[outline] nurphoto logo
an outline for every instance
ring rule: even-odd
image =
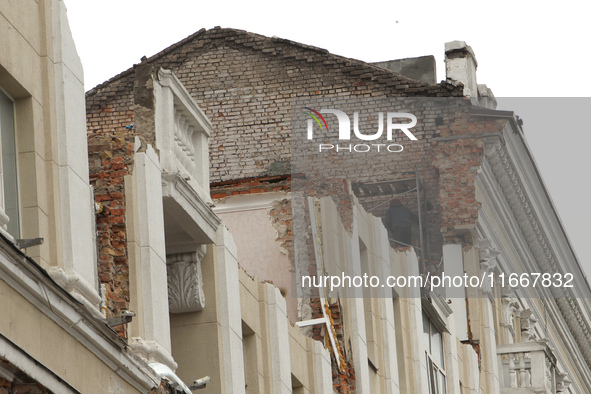
[[[373,151],[379,152],[384,151],[395,153],[402,152],[404,148],[401,144],[395,143],[390,143],[395,136],[395,132],[399,130],[410,140],[418,140],[409,129],[413,128],[417,123],[417,119],[412,113],[394,112],[386,112],[386,123],[384,121],[384,112],[378,112],[378,123],[377,131],[372,134],[365,134],[360,131],[359,124],[359,112],[355,111],[353,114],[353,129],[354,137],[363,141],[376,141],[376,143],[357,143],[330,144],[324,143],[318,144],[318,152],[324,152],[331,151],[340,152],[344,151],[362,153]],[[328,133],[329,129],[326,120],[322,114],[327,114],[336,115],[338,122],[338,137],[339,141],[351,141],[351,124],[350,117],[343,111],[335,109],[323,109],[317,111],[309,107],[304,107],[304,113],[310,117],[307,121],[307,140],[314,140],[314,125],[316,124],[321,132]],[[384,123],[386,124],[386,141],[389,143],[377,143],[384,133]],[[410,120],[410,122],[404,123],[398,123],[402,120]]]

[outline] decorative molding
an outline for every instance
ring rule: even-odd
[[[520,320],[520,326],[521,332],[522,342],[532,342],[538,340],[537,336],[535,332],[535,324],[537,321],[533,314],[533,311],[530,309],[526,309],[519,312]]]
[[[162,173],[162,194],[165,201],[170,198],[184,210],[189,218],[202,229],[208,239],[201,240],[203,244],[214,242],[216,232],[221,222],[221,220],[212,209],[197,190],[184,178],[178,173]]]
[[[0,278],[18,294],[29,302],[50,320],[62,329],[82,346],[107,365],[120,377],[141,392],[145,392],[160,383],[158,378],[147,370],[144,364],[125,350],[125,342],[101,320],[97,319],[70,294],[60,286],[41,268],[5,241],[0,240]]]
[[[436,291],[432,291],[430,294],[431,300],[433,301],[433,305],[437,305],[437,310],[447,319],[453,312],[447,301],[440,293]]]
[[[10,220],[10,219],[6,214],[3,208],[4,207],[0,207],[0,233],[8,239],[13,242],[15,240],[14,239],[11,234],[9,234],[7,230],[7,226]],[[1,178],[1,173],[0,176]]]
[[[174,105],[174,117],[173,138],[176,143],[173,147],[173,152],[181,166],[184,168],[187,173],[192,174],[194,173],[196,164],[195,155],[197,141],[194,140],[194,134],[199,132],[183,112],[181,107],[180,109],[178,105]]]
[[[504,196],[535,259],[540,269],[548,271],[560,272],[558,266],[536,218],[528,200],[524,192],[513,164],[500,143],[496,143],[487,153],[487,157],[496,180],[501,188]],[[558,296],[563,294],[554,294]]]
[[[206,245],[200,245],[196,252],[188,253],[180,253],[167,256],[167,270],[169,307],[170,313],[179,313],[194,312],[203,310],[205,306],[205,298],[203,290],[203,279],[201,267],[201,262],[206,252]]]
[[[158,81],[163,87],[170,88],[175,97],[175,103],[181,107],[187,112],[198,122],[201,127],[203,132],[209,137],[210,131],[213,127],[210,121],[205,114],[194,100],[190,93],[186,89],[180,80],[176,77],[172,71],[161,68],[158,72]]]
[[[495,177],[489,162],[484,159],[477,178],[478,186],[489,204],[482,204],[479,209],[478,218],[479,239],[488,239],[501,254],[497,257],[498,269],[502,272],[517,272],[518,266],[532,272],[536,269],[534,256],[533,256],[518,224],[513,216],[512,211]],[[502,234],[497,231],[495,222],[503,229]],[[510,240],[509,244],[504,244],[503,240]],[[516,257],[513,259],[506,259],[511,255]],[[484,206],[490,206],[490,213]]]
[[[222,201],[216,202],[216,206],[212,210],[217,214],[228,213],[272,208],[274,202],[286,199],[290,199],[291,197],[290,193],[282,192],[266,192],[268,193],[247,194],[225,197]]]
[[[480,268],[483,276],[488,278],[488,275],[493,272],[494,272],[497,267],[496,257],[501,253],[492,246],[492,241],[486,239],[482,239],[479,243]],[[493,287],[489,280],[484,280],[481,286],[481,289],[484,294],[488,296],[492,303],[494,302]]]
[[[556,391],[558,394],[562,393],[566,393],[569,387],[572,382],[571,381],[568,377],[568,374],[564,373],[557,373],[556,378]]]
[[[497,143],[487,147],[486,157],[489,162],[495,178],[502,190],[504,196],[525,238],[529,248],[542,272],[561,272],[556,259],[546,239],[518,177],[515,167],[501,143]],[[591,328],[575,298],[572,291],[561,288],[552,287],[550,289],[557,305],[567,324],[587,364],[591,366],[591,349],[588,345],[588,341],[591,336]]]
[[[520,309],[520,305],[516,297],[510,296],[506,296],[502,298],[502,315],[503,321],[499,324],[506,329],[514,342],[515,342],[515,331],[514,320],[516,312]]]
[[[72,271],[64,271],[61,267],[53,266],[48,268],[48,273],[53,280],[71,294],[74,298],[80,302],[98,319],[103,319],[106,317],[100,312],[101,297],[80,275]]]
[[[156,146],[159,151],[160,161],[163,171],[167,173],[178,174],[187,180],[191,185],[206,201],[211,202],[209,194],[209,156],[208,139],[211,133],[212,126],[208,119],[176,76],[169,70],[160,69],[155,83],[156,109]]]
[[[167,366],[174,371],[178,366],[173,357],[160,345],[157,342],[145,340],[140,337],[132,337],[129,341],[129,346],[133,352],[143,360],[148,363],[158,362]]]

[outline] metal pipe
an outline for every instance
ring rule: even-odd
[[[381,206],[382,206],[395,199],[408,193],[415,191],[417,189],[416,187],[402,193],[395,195],[386,201],[374,207],[368,211],[366,212],[370,213],[374,210]]]
[[[400,241],[396,240],[392,238],[388,238],[390,241],[406,246],[412,247],[419,250],[422,248],[416,246],[404,243]]]

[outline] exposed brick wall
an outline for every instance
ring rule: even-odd
[[[148,143],[154,146],[155,136],[155,121],[153,84],[154,68],[148,64],[141,64],[133,68],[131,73],[120,79],[117,79],[100,93],[87,97],[87,123],[90,183],[94,187],[95,201],[102,207],[96,218],[99,261],[99,278],[105,294],[106,302],[102,307],[107,316],[118,316],[120,311],[129,308],[129,267],[128,262],[125,189],[124,177],[133,173],[136,138],[140,143],[140,151],[145,150]],[[127,338],[126,324],[114,327],[122,337]]]
[[[439,202],[441,206],[441,231],[444,236],[453,236],[455,227],[475,223],[478,217],[478,204],[475,198],[475,182],[477,171],[481,164],[481,156],[484,152],[482,140],[473,140],[466,139],[440,144],[437,148],[434,164],[438,170],[440,179],[440,189]]]
[[[172,70],[185,86],[212,122],[213,133],[210,139],[210,178],[213,183],[212,194],[215,199],[232,194],[263,192],[267,189],[256,183],[257,179],[272,174],[285,175],[290,173],[291,104],[294,99],[323,97],[328,96],[345,98],[424,97],[462,97],[462,87],[447,83],[432,85],[409,79],[388,70],[362,62],[333,55],[324,50],[282,39],[270,38],[238,30],[215,28],[207,31],[202,30],[143,62],[141,66],[156,70],[160,67]],[[417,167],[427,188],[426,196],[430,206],[428,231],[432,240],[435,260],[439,260],[442,241],[437,170],[432,163],[432,151],[427,148],[442,133],[435,125],[435,117],[443,115],[433,114],[429,124],[419,125],[420,142],[407,145],[404,159],[393,162],[391,157],[381,157],[389,163],[377,163],[372,169],[381,168],[374,176],[383,177],[413,171]],[[133,101],[133,77],[137,72],[137,65],[87,93],[87,108],[90,131],[96,129],[95,120],[108,109],[120,114],[127,112],[113,110],[126,102],[128,108]],[[220,182],[251,179],[254,184],[243,183],[240,188],[225,191]],[[353,180],[368,177],[363,165],[358,167],[359,173],[349,173],[348,179]],[[108,121],[119,127],[124,125],[119,115]],[[341,163],[337,160],[331,163],[337,177]],[[408,196],[409,208],[417,212],[416,203]],[[368,207],[374,202],[361,201]]]
[[[283,175],[281,176],[268,176],[263,177],[242,179],[234,181],[230,181],[213,183],[210,186],[210,191],[212,199],[219,199],[241,194],[253,194],[269,192],[290,191],[291,189],[291,175]]]
[[[127,135],[127,131],[119,131],[115,133],[95,133],[88,136],[89,146],[89,170],[90,182],[94,189],[96,202],[101,205],[96,217],[99,267],[98,268],[100,282],[104,287],[107,304],[102,306],[109,317],[118,315],[121,310],[129,308],[129,272],[127,258],[127,240],[125,218],[125,211],[126,207],[125,198],[124,177],[131,172],[133,158],[132,153],[133,137]],[[126,338],[125,325],[114,327],[122,336]]]
[[[329,350],[331,358],[333,387],[338,393],[346,394],[347,393],[355,393],[355,375],[350,345],[346,340],[344,333],[340,302],[336,302],[329,305],[327,313],[332,322],[338,345],[338,351],[341,361],[341,368],[339,369],[329,338],[324,325],[317,325],[313,327],[312,334],[312,338],[324,343]],[[323,317],[320,300],[316,298],[311,300],[311,305],[314,311],[313,318],[319,318]]]
[[[207,31],[201,31],[147,60],[153,66],[172,70],[183,83],[212,122],[213,130],[210,148],[211,169],[210,174],[212,182],[253,177],[267,174],[273,163],[284,160],[290,156],[291,99],[299,97],[313,97],[325,95],[353,97],[426,96],[437,97],[462,96],[462,88],[451,84],[430,85],[406,78],[388,70],[362,62],[333,55],[324,50],[281,39],[269,38],[239,30],[215,28]],[[101,108],[109,108],[123,96],[131,94],[133,82],[128,78],[135,72],[131,69],[87,93],[87,112],[94,113]]]
[[[95,201],[101,205],[102,209],[96,216],[99,268],[99,279],[106,297],[106,305],[102,305],[103,311],[108,317],[117,316],[120,310],[129,308],[129,270],[127,259],[125,213],[125,192],[123,178],[132,171],[133,155],[133,139],[125,127],[134,124],[133,98],[128,92],[128,83],[132,82],[134,74],[114,82],[104,94],[87,97],[87,115],[88,150],[90,183],[94,187]],[[127,337],[126,325],[114,327],[123,338]]]
[[[456,116],[449,129],[443,129],[433,148],[433,165],[439,176],[438,201],[441,208],[441,225],[440,229],[444,243],[462,241],[468,243],[473,242],[469,233],[462,234],[461,228],[474,225],[478,218],[478,211],[480,204],[476,201],[475,190],[475,182],[478,171],[482,164],[486,139],[499,137],[483,137],[481,136],[500,132],[507,120],[493,120],[471,116],[467,113],[461,113]],[[446,140],[446,137],[456,137],[459,139]]]
[[[86,96],[87,119],[87,133],[91,134],[98,133],[102,134],[119,132],[129,125],[134,123],[132,89],[135,73],[129,73],[125,77],[115,80],[111,83],[102,91],[96,91],[95,94]]]
[[[291,230],[292,232],[291,223],[292,213],[291,200],[287,199],[283,199],[274,203],[272,208],[269,211],[269,216],[271,220],[271,223],[277,232],[277,237],[276,241],[279,245],[281,251],[286,254],[291,262],[292,238]]]
[[[15,381],[11,382],[5,379],[0,378],[0,394],[48,394],[49,392],[44,386],[38,383],[19,383]]]

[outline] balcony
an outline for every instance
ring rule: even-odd
[[[497,346],[497,354],[501,379],[501,394],[524,394],[528,393],[545,394],[554,394],[563,392],[569,383],[565,374],[557,373],[556,367],[556,360],[551,349],[545,341],[534,341]]]

